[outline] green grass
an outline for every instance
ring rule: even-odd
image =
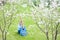
[[[34,25],[34,24],[33,20],[27,18],[30,18],[28,17],[23,19],[25,20],[24,21],[26,22],[24,22],[27,29],[28,34],[26,35],[28,36],[22,36],[17,33],[18,24],[18,20],[14,20],[16,21],[14,25],[11,25],[10,29],[9,30],[9,35],[8,33],[7,37],[8,35],[7,40],[45,40],[46,39],[44,34],[38,29],[36,25],[31,27],[31,26],[29,28],[29,25],[33,25]],[[28,20],[27,21],[27,19],[28,19]],[[44,38],[43,39],[43,37],[44,37]]]

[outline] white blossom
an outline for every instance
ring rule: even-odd
[[[47,3],[46,1],[45,6],[48,6],[48,2]]]
[[[58,22],[60,22],[60,19],[58,19]]]
[[[38,23],[39,25],[45,23],[43,21],[39,21]]]
[[[39,8],[41,9],[44,8],[44,4],[42,3],[43,4],[39,4]]]
[[[27,6],[27,4],[22,4],[22,7],[26,8]]]

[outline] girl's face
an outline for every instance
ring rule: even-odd
[[[23,25],[23,23],[24,22],[20,21],[20,25]]]

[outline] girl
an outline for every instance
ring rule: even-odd
[[[27,34],[25,26],[23,24],[22,18],[20,16],[20,21],[18,27],[18,33],[22,36],[26,36],[26,32]]]

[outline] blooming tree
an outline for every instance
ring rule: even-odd
[[[2,40],[6,40],[7,37],[6,37],[9,29],[11,25],[15,18],[14,16],[15,14],[15,8],[13,3],[10,3],[9,7],[5,5],[0,5],[0,29],[2,36]],[[3,4],[2,2],[1,4]]]
[[[35,21],[38,28],[46,35],[47,39],[48,40],[50,40],[50,38],[53,40],[57,40],[58,33],[60,26],[59,28],[60,24],[60,11],[59,13],[60,5],[60,1],[58,0],[40,0],[40,4],[37,5],[39,6],[34,5],[34,3],[32,3],[33,9],[32,7],[32,12],[33,18]],[[50,35],[51,35],[51,36],[50,37]]]

